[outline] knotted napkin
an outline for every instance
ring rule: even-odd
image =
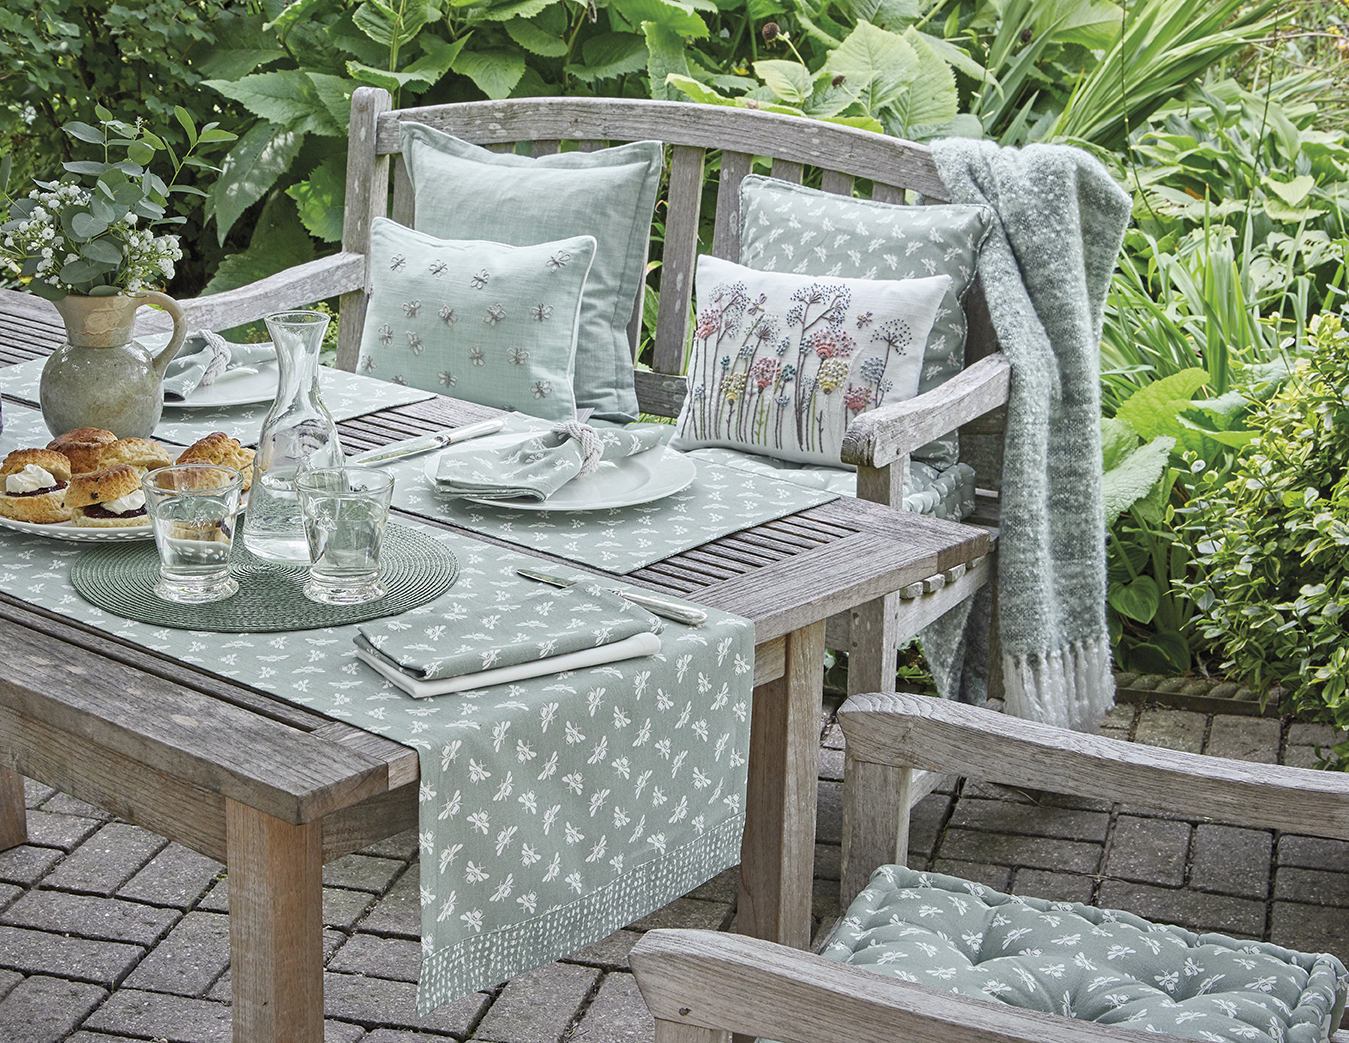
[[[269,342],[250,344],[230,343],[213,331],[201,330],[189,335],[179,353],[169,364],[163,384],[165,402],[184,402],[200,388],[210,386],[225,372],[243,367],[252,367],[275,359],[275,347]]]
[[[421,618],[415,630],[385,618],[361,626],[355,639],[358,657],[406,692],[417,698],[487,687],[491,685],[659,653],[662,644],[656,633],[664,625],[655,617],[596,583],[578,583],[562,589],[546,586],[532,587],[504,602],[470,604],[467,599],[451,599],[442,618]]]
[[[609,429],[599,430],[576,421],[567,421],[553,427],[550,431],[498,449],[442,454],[436,476],[437,487],[451,495],[484,499],[526,499],[544,501],[569,481],[594,473],[603,461],[611,461],[635,455],[659,446],[667,432],[655,427],[636,430]]]

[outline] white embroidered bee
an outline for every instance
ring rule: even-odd
[[[507,352],[507,357],[510,364],[515,365],[522,365],[528,360],[530,356],[528,351],[519,347],[513,347]]]
[[[469,349],[469,359],[474,365],[481,366],[485,364],[485,351],[479,346],[475,346]]]
[[[457,378],[451,371],[442,371],[439,375],[439,382],[444,386],[451,388],[455,387],[458,382]]]
[[[392,255],[390,263],[390,271],[399,271],[406,266],[406,257],[400,254]]]
[[[443,261],[438,259],[431,262],[428,269],[431,274],[438,278],[442,277],[448,269],[448,265]]]
[[[441,308],[438,313],[439,318],[449,326],[455,325],[458,320],[455,310],[447,305]]]
[[[377,368],[375,361],[372,357],[367,355],[362,358],[360,362],[360,369],[365,372],[372,372]]]
[[[393,331],[390,325],[386,323],[379,328],[378,333],[378,337],[381,343],[386,347],[391,345],[393,336]]]
[[[490,274],[486,269],[482,269],[471,277],[470,282],[473,289],[480,289],[484,288],[490,278]]]
[[[420,334],[414,331],[407,331],[407,336],[410,348],[416,356],[420,356],[425,349]]]
[[[542,322],[550,318],[553,310],[552,306],[540,303],[536,305],[531,309],[531,313],[535,321]]]
[[[535,382],[532,387],[533,396],[537,399],[541,399],[552,393],[551,381],[541,380]]]
[[[499,303],[493,305],[488,308],[483,323],[494,326],[505,317],[505,311],[503,306]]]
[[[566,265],[571,259],[571,255],[565,251],[560,251],[550,256],[545,263],[547,269],[551,272],[556,272]]]
[[[402,306],[405,316],[410,318],[418,316],[422,302],[418,299],[404,302]]]

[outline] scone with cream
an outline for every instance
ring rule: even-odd
[[[82,427],[59,435],[50,442],[45,448],[59,452],[70,461],[72,475],[99,469],[98,455],[103,446],[116,442],[117,436],[110,431],[88,427]]]
[[[0,516],[20,521],[39,524],[53,524],[71,520],[72,512],[64,503],[71,472],[69,460],[57,451],[36,448],[16,450],[8,454],[0,468],[0,480],[3,490],[0,494]]]
[[[66,503],[72,510],[74,524],[78,527],[129,527],[149,524],[139,472],[131,465],[117,464],[106,468],[72,476],[66,494]]]
[[[194,443],[181,453],[176,463],[208,463],[230,467],[241,472],[244,478],[242,490],[250,488],[255,450],[243,446],[239,441],[222,432],[213,432]]]
[[[136,469],[141,474],[156,468],[167,466],[173,462],[172,456],[166,448],[153,440],[137,437],[133,437],[113,441],[103,445],[98,449],[96,456],[97,470],[121,464],[128,465]]]

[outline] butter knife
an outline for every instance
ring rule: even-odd
[[[686,624],[696,626],[705,622],[708,617],[705,611],[673,602],[652,595],[613,588],[609,588],[613,593],[617,594],[635,605],[645,608],[654,614]],[[515,571],[523,577],[560,588],[565,588],[573,585],[579,580],[564,578],[533,570],[520,568]]]
[[[412,455],[428,452],[498,431],[504,426],[504,418],[496,418],[407,440],[383,447],[354,454],[346,459],[346,464],[359,465],[379,464]]]

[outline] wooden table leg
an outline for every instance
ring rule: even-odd
[[[319,821],[296,827],[227,798],[226,803],[227,859],[234,1043],[323,1043],[322,891],[322,829]]]
[[[737,922],[740,933],[800,948],[808,948],[810,936],[825,623],[821,621],[787,635],[783,677],[755,688],[753,700],[746,824],[742,845]]]
[[[0,766],[0,851],[25,843],[27,839],[24,777],[11,769]]]

